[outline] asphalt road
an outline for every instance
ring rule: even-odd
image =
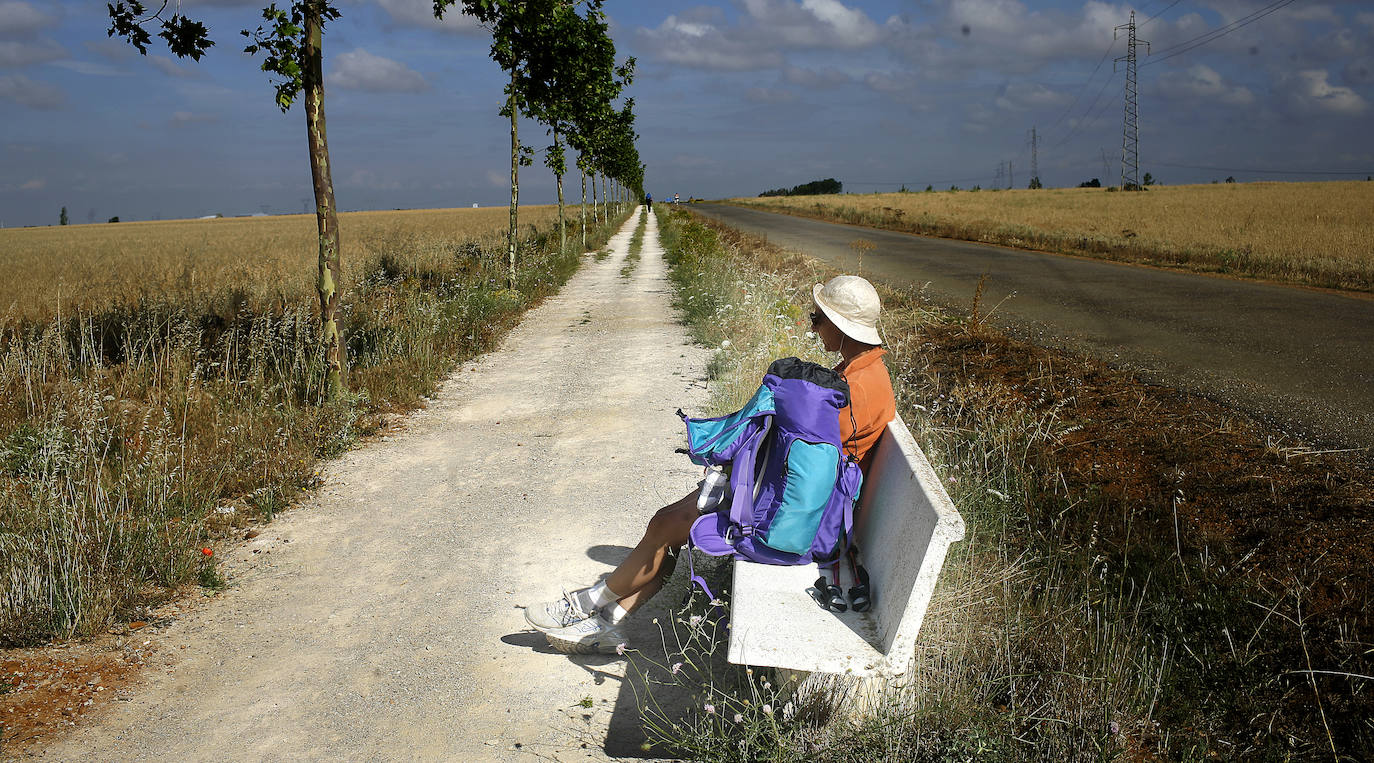
[[[850,242],[863,237],[877,246],[864,256],[863,273],[894,285],[924,286],[931,301],[968,312],[980,276],[988,275],[981,304],[983,313],[994,307],[991,323],[1038,344],[1080,351],[1135,372],[1150,381],[1226,402],[1272,422],[1287,438],[1330,447],[1374,448],[1374,299],[962,242],[831,223],[725,205],[692,205],[691,210],[852,272],[858,267]]]

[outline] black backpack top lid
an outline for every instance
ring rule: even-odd
[[[840,402],[841,408],[849,404],[850,390],[846,381],[838,372],[815,363],[802,360],[796,357],[787,357],[772,361],[766,373],[784,379],[795,379],[805,381],[821,387],[838,391],[844,397]]]

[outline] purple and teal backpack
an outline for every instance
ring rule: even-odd
[[[834,562],[842,553],[841,538],[849,534],[863,476],[856,462],[845,454],[839,427],[839,413],[848,403],[849,387],[838,372],[791,356],[772,362],[757,392],[742,409],[726,416],[700,419],[682,416],[687,427],[688,453],[695,464],[729,466],[732,497],[715,512],[702,515],[691,528],[691,543],[709,555],[735,557],[768,564],[791,565]]]

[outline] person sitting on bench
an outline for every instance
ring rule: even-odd
[[[705,507],[699,506],[700,486],[681,499],[656,511],[638,544],[606,579],[589,587],[568,592],[558,600],[527,608],[524,615],[529,624],[547,635],[550,644],[561,651],[576,653],[612,653],[627,643],[619,623],[658,592],[675,568],[678,551],[688,540],[691,527],[703,511],[712,511],[727,498],[718,491],[709,491]],[[895,401],[876,326],[881,304],[875,288],[860,276],[842,275],[813,287],[812,327],[827,351],[840,353],[842,360],[835,368],[850,386],[850,404],[839,412],[840,431],[847,448],[852,447],[862,471],[867,474],[871,451],[895,412]]]

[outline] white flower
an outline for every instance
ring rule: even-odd
[[[807,331],[805,335],[808,339],[815,339],[817,335],[816,336],[815,332],[810,331]]]
[[[739,723],[743,721],[743,715],[740,713],[736,713],[733,718],[734,723]]]
[[[762,706],[762,711],[767,715],[772,715],[773,711],[771,704],[766,704]]]
[[[729,348],[732,343],[728,339],[722,341],[720,345],[722,349]]]
[[[789,701],[783,708],[783,715],[784,719],[790,719],[793,715],[795,711],[793,703]]]
[[[670,671],[673,674],[677,674],[681,672],[683,666],[683,662],[677,662],[672,665]]]
[[[714,705],[709,703],[704,705],[704,711],[709,715],[715,714],[716,710]]]
[[[616,653],[619,655],[624,655],[626,648],[626,643],[621,643],[616,645]]]

